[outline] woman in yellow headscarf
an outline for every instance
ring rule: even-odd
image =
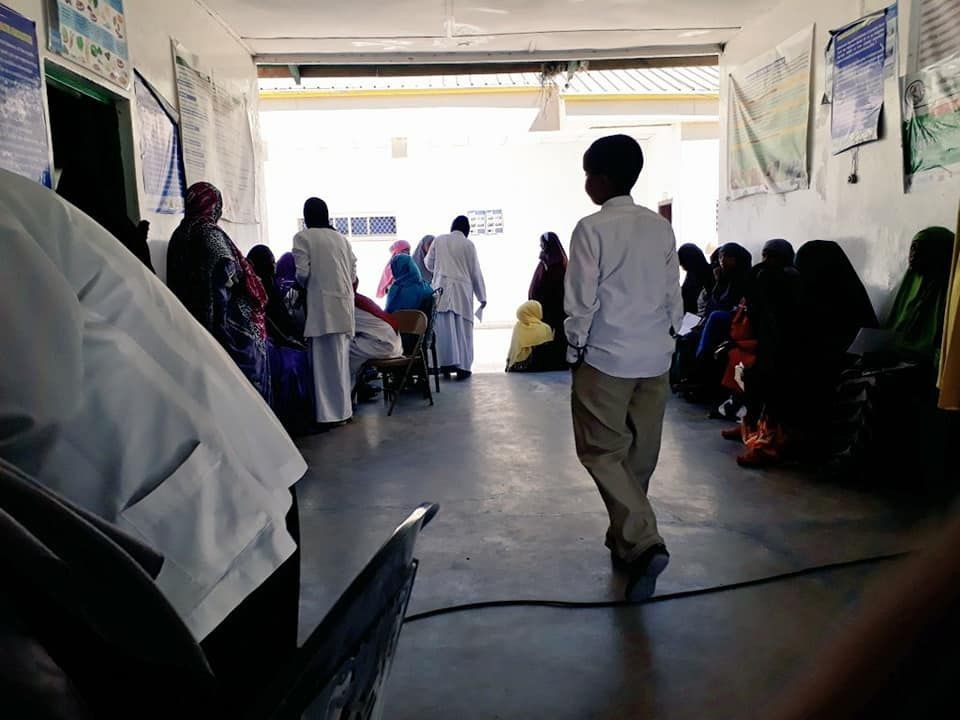
[[[506,370],[508,372],[527,372],[536,371],[535,363],[531,362],[534,358],[534,348],[552,342],[554,338],[554,331],[550,326],[543,322],[543,309],[539,301],[531,300],[522,304],[517,311],[517,317],[518,321],[514,328]]]

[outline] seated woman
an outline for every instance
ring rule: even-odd
[[[297,279],[296,260],[292,252],[287,252],[280,256],[276,263],[275,282],[277,291],[294,324],[294,332],[292,336],[297,339],[303,338],[306,318],[306,291]]]
[[[773,465],[791,456],[818,461],[827,450],[832,432],[830,423],[841,375],[848,362],[847,350],[861,327],[877,327],[877,317],[867,291],[842,248],[831,240],[814,240],[803,245],[796,253],[796,269],[799,273],[799,282],[793,277],[791,268],[780,270],[774,265],[759,276],[763,283],[755,292],[757,334],[760,341],[756,367],[747,375],[745,383],[751,412],[742,429],[748,450],[736,460],[742,465],[753,467]]]
[[[680,246],[677,252],[680,266],[686,274],[681,290],[685,313],[699,314],[699,303],[701,295],[705,291],[709,293],[714,287],[716,280],[713,270],[702,250],[692,243],[687,243]]]
[[[276,275],[277,265],[273,252],[266,245],[257,245],[252,248],[247,255],[247,259],[263,284],[267,294],[266,314],[268,335],[273,344],[282,344],[302,348],[303,343],[302,335],[298,335],[298,327],[286,306],[277,284],[277,279]]]
[[[389,249],[391,256],[383,271],[377,292],[377,298],[382,298],[386,296],[394,279],[392,274],[391,265],[392,259],[401,254],[411,255],[411,247],[410,243],[404,240],[398,240],[391,245]]]
[[[753,356],[744,358],[742,377],[745,404],[747,411],[740,428],[723,432],[725,438],[743,440],[747,451],[737,458],[741,466],[756,467],[774,465],[791,456],[808,428],[811,415],[806,404],[805,370],[815,359],[809,354],[812,346],[808,324],[809,318],[804,311],[800,273],[793,266],[785,262],[792,254],[792,248],[783,247],[784,253],[767,252],[763,263],[757,266],[745,300],[753,341]],[[737,353],[731,352],[731,363]]]
[[[435,238],[435,235],[425,235],[418,244],[413,253],[412,257],[421,274],[423,280],[431,284],[433,280],[433,274],[426,266],[425,259]]]
[[[954,233],[944,227],[929,227],[916,234],[911,244],[908,267],[886,324],[895,334],[897,348],[904,358],[918,361],[932,370],[938,367],[954,241]]]
[[[261,395],[269,402],[271,393],[265,312],[267,295],[262,283],[250,265],[229,237],[218,225],[222,212],[223,203],[220,191],[207,182],[193,184],[187,191],[184,217],[169,243],[167,258],[167,285],[190,312],[224,348]]]
[[[541,371],[564,370],[569,366],[566,361],[567,343],[564,325],[566,318],[564,307],[564,286],[568,260],[567,255],[556,233],[546,232],[540,238],[540,261],[534,274],[528,293],[528,299],[539,303],[542,309],[542,320],[554,331],[554,339],[547,347],[537,349],[537,364]]]
[[[540,356],[539,351],[547,349],[554,339],[554,330],[542,321],[543,311],[539,302],[530,299],[517,309],[517,322],[514,328],[506,368],[506,372],[541,372],[557,369],[549,365],[550,358],[548,353]]]
[[[403,350],[395,319],[385,312],[371,299],[359,293],[355,293],[355,333],[350,342],[349,367],[351,380],[356,388],[360,382],[360,372],[365,362],[374,359],[387,359],[402,356]],[[365,394],[358,386],[358,391],[362,400]],[[373,397],[368,391],[365,397]]]
[[[713,403],[721,401],[726,393],[720,385],[724,365],[713,356],[717,349],[730,338],[731,323],[736,309],[745,295],[752,265],[752,256],[746,249],[735,243],[727,243],[718,250],[718,264],[714,271],[716,281],[711,291],[701,293],[699,313],[704,320],[689,333],[678,338],[675,359],[675,366],[671,371],[676,389],[682,390],[689,401]]]
[[[302,327],[298,325],[287,309],[277,283],[274,255],[266,245],[256,245],[246,257],[266,288],[268,299],[266,309],[268,337],[268,350],[272,388],[271,406],[286,429],[292,433],[298,433],[311,428],[315,417],[313,375],[302,334]]]
[[[815,240],[806,243],[797,251],[795,263],[803,282],[804,312],[811,318],[817,334],[817,343],[823,357],[833,367],[839,368],[843,364],[847,350],[861,328],[879,328],[877,316],[865,287],[849,259],[839,244],[833,241]]]
[[[736,366],[741,365],[746,369],[752,368],[756,360],[759,341],[758,332],[763,332],[763,326],[773,323],[778,309],[779,294],[784,283],[793,281],[793,287],[797,287],[798,273],[793,266],[795,253],[791,244],[784,239],[774,239],[767,242],[762,249],[762,262],[752,268],[743,299],[732,315],[726,373],[722,385],[736,392],[741,388],[735,378]]]
[[[729,338],[730,323],[733,312],[738,306],[746,293],[752,267],[752,256],[745,248],[736,243],[727,243],[720,248],[719,259],[719,271],[715,285],[707,300],[696,353],[698,359],[707,357],[723,342]]]
[[[390,264],[393,280],[388,293],[386,308],[387,313],[393,313],[399,310],[420,310],[429,316],[432,310],[433,288],[423,280],[419,269],[412,257],[405,254],[398,254],[392,259]]]

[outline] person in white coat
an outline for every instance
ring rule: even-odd
[[[0,364],[0,456],[83,508],[135,535],[165,558],[156,582],[198,641],[208,636],[295,553],[296,545],[284,522],[292,503],[291,488],[306,472],[306,463],[272,412],[221,346],[146,267],[94,221],[44,187],[0,169],[0,281],[5,331],[3,360]]]
[[[466,216],[459,216],[453,221],[450,233],[435,238],[425,259],[426,268],[433,273],[433,286],[444,290],[437,307],[436,331],[438,358],[441,368],[446,375],[456,371],[459,380],[470,377],[474,356],[474,297],[479,301],[481,310],[486,306],[486,289],[475,246],[468,238],[471,226]]]
[[[316,417],[318,423],[327,424],[344,422],[352,417],[352,393],[353,381],[350,371],[350,345],[355,329],[354,304],[354,286],[357,260],[348,240],[331,227],[327,203],[316,197],[307,200],[304,206],[304,221],[307,228],[294,237],[293,248],[298,280],[306,289],[306,320],[304,336],[310,340],[312,365],[315,383]]]

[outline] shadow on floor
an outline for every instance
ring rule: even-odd
[[[361,407],[352,425],[298,442],[311,468],[299,487],[303,544],[302,631],[311,629],[389,533],[421,499],[439,502],[442,508],[419,544],[420,571],[410,609],[412,613],[456,603],[508,599],[615,600],[621,597],[622,582],[612,571],[603,541],[606,515],[592,482],[575,458],[569,415],[569,377],[563,373],[537,376],[477,375],[466,383],[445,383],[433,409],[413,395],[404,398],[391,419],[378,403]],[[854,570],[762,588],[636,609],[574,611],[527,609],[489,610],[428,620],[405,628],[390,690],[387,718],[715,718],[767,695],[802,656],[825,637],[839,613],[856,597],[869,570]],[[660,593],[710,586],[904,549],[917,540],[916,511],[883,495],[788,470],[745,471],[735,465],[736,446],[719,438],[720,427],[698,408],[678,402],[669,405],[660,464],[650,492],[673,558],[659,585]]]

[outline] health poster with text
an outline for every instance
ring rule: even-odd
[[[185,183],[178,127],[173,113],[162,98],[139,73],[135,73],[134,85],[138,115],[138,134],[140,161],[145,194],[146,210],[162,214],[178,214],[183,212],[184,206]]]
[[[128,88],[131,81],[131,71],[128,51],[126,21],[122,0],[48,0],[49,43],[50,49],[124,88]]]
[[[729,196],[733,199],[760,193],[783,193],[809,187],[809,176],[807,164],[807,143],[809,124],[813,30],[811,26],[788,39],[772,50],[731,72],[729,77],[728,180]]]
[[[887,51],[896,47],[897,14],[895,5],[889,9],[860,20],[836,32],[831,39],[833,46],[828,61],[832,63],[831,143],[833,154],[838,154],[855,146],[877,140],[884,101],[884,88],[885,70],[895,56]]]
[[[3,109],[3,119],[0,123],[0,167],[51,187],[50,157],[43,99],[35,23],[5,6],[0,4],[0,105]]]
[[[960,56],[905,77],[902,82],[904,172],[906,191],[927,183],[954,177],[960,172]]]
[[[173,43],[184,165],[188,184],[204,181],[212,183],[222,192],[224,206],[223,218],[231,222],[252,224],[259,222],[256,189],[256,160],[251,126],[246,100],[241,92],[231,92],[225,84],[215,81],[211,75],[200,70],[197,59],[179,44]]]

